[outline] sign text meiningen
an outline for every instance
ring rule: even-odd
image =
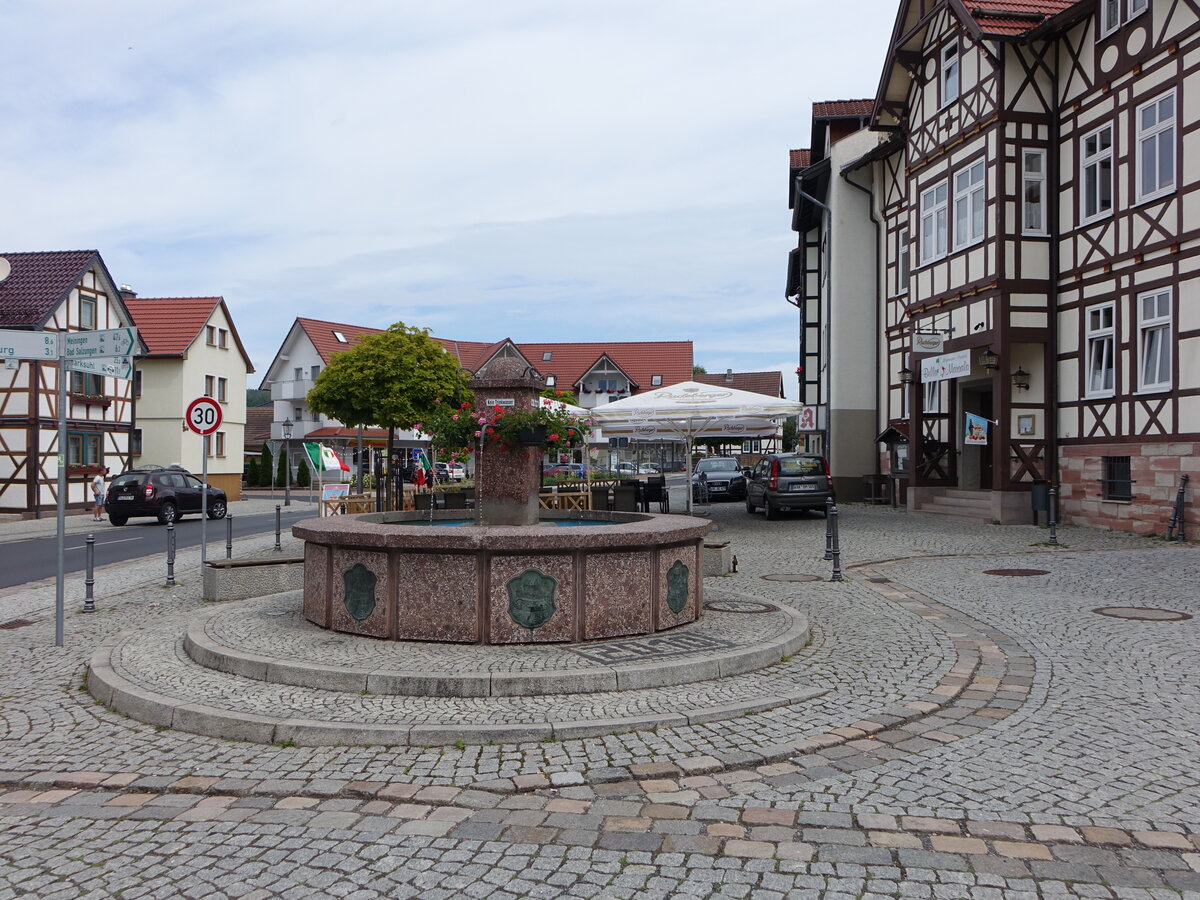
[[[953,379],[970,375],[971,369],[970,350],[964,350],[929,358],[921,361],[921,383],[926,383]]]

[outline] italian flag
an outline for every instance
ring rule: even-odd
[[[433,481],[433,477],[432,466],[426,453],[422,451],[418,453],[415,462],[414,483],[419,486],[432,485]]]
[[[305,442],[304,447],[312,467],[316,472],[339,471],[350,471],[349,466],[336,455],[331,448],[320,444]]]

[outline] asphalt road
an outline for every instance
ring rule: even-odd
[[[99,567],[117,562],[159,554],[165,557],[167,528],[153,519],[136,519],[122,527],[114,527],[107,520],[95,526],[95,567]],[[52,535],[14,540],[0,544],[0,589],[55,576],[57,563],[57,536]],[[234,552],[237,556],[237,537],[274,531],[275,517],[273,513],[233,517]],[[176,549],[199,546],[201,538],[201,522],[198,515],[191,515],[176,523]],[[85,569],[85,534],[69,534],[66,539],[65,572],[76,572]],[[226,535],[226,521],[209,519],[207,533],[211,557],[223,558]],[[295,512],[283,511],[281,518],[282,529],[285,535],[296,521],[314,516],[312,508]],[[220,543],[220,550],[214,550],[212,545]]]

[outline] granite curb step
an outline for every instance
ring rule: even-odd
[[[228,612],[218,609],[188,623],[182,646],[191,659],[205,668],[257,681],[342,692],[429,697],[518,697],[637,690],[695,683],[745,674],[777,663],[803,649],[811,637],[807,616],[785,605],[776,612],[792,620],[783,633],[725,650],[698,648],[693,652],[676,653],[668,660],[620,664],[598,664],[585,668],[505,671],[487,668],[488,647],[472,647],[471,654],[480,669],[452,674],[430,675],[417,670],[321,665],[310,660],[255,654],[216,640],[209,631],[209,621]],[[583,646],[602,651],[609,644],[652,641],[657,637],[684,637],[698,626],[688,625],[660,634],[589,643]],[[715,720],[689,718],[689,723]],[[374,638],[357,638],[362,641],[375,642]],[[328,637],[323,631],[313,637]],[[430,644],[415,644],[426,649]]]
[[[576,739],[631,731],[692,725],[745,715],[808,700],[828,692],[822,689],[801,686],[737,702],[640,716],[601,718],[584,721],[549,721],[537,723],[491,724],[454,722],[410,724],[380,724],[288,718],[243,713],[192,702],[153,691],[125,679],[113,666],[112,656],[115,646],[100,646],[95,652],[87,669],[87,689],[101,704],[144,723],[217,738],[299,746],[394,746],[427,747],[466,744],[516,743]]]

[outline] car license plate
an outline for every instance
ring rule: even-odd
[[[133,499],[133,497],[131,496],[118,496],[116,499],[120,501],[129,501]]]
[[[810,491],[814,491],[818,489],[819,485],[812,484],[794,483],[791,487],[792,492]]]
[[[726,491],[726,487],[723,485],[709,485],[709,492],[722,492]]]

